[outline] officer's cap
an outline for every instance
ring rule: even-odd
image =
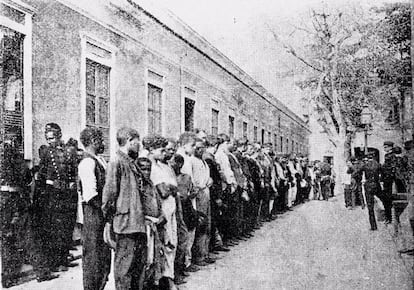
[[[391,141],[385,141],[383,145],[384,146],[388,146],[393,147],[394,145],[395,144]]]
[[[47,123],[45,126],[45,135],[49,132],[53,132],[54,134],[57,138],[61,138],[62,136],[62,134],[61,129],[59,125],[55,123]]]
[[[368,152],[366,155],[367,158],[373,158],[375,154],[374,152]]]
[[[54,132],[61,132],[61,129],[59,125],[55,123],[47,123],[45,127],[45,131],[46,133],[51,131]]]
[[[393,148],[393,152],[396,154],[401,154],[402,152],[402,151],[401,147],[397,146]]]

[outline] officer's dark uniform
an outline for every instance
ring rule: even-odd
[[[395,152],[391,152],[386,154],[385,153],[385,158],[384,163],[381,170],[382,175],[381,176],[381,180],[383,183],[383,203],[385,211],[385,217],[388,222],[391,222],[392,218],[391,207],[392,209],[392,185],[395,180],[396,162]],[[387,145],[387,142],[383,143]]]
[[[405,143],[405,150],[406,148],[407,152],[405,155],[407,162],[407,177],[406,184],[408,196],[409,205],[408,212],[408,216],[412,231],[414,235],[414,205],[413,207],[414,201],[414,144],[413,140],[410,140]]]
[[[369,217],[369,221],[371,226],[371,230],[377,230],[377,226],[375,217],[374,206],[374,195],[381,196],[381,187],[380,182],[381,168],[378,162],[372,159],[372,155],[369,160],[362,165],[362,170],[365,174],[365,182],[364,186],[365,190],[366,202],[368,209]]]
[[[394,148],[395,158],[395,181],[397,192],[398,193],[407,193],[406,180],[408,180],[408,163],[407,156],[406,156],[402,154],[402,149],[398,146]]]
[[[330,164],[326,162],[322,162],[320,166],[321,181],[320,182],[321,186],[321,190],[322,196],[324,200],[328,200],[329,197],[331,192],[331,166]]]
[[[1,225],[0,227],[1,241],[2,281],[3,287],[10,287],[14,283],[24,259],[23,254],[25,249],[19,234],[23,230],[22,225],[24,227],[23,218],[28,209],[29,201],[26,186],[30,181],[25,173],[25,167],[23,155],[19,150],[19,144],[14,140],[7,140],[4,145],[4,156],[0,171],[0,211]],[[21,138],[21,135],[14,138]]]
[[[361,205],[364,209],[365,205],[365,201],[362,194],[362,173],[361,169],[362,165],[360,160],[354,160],[352,163],[352,167],[350,168],[351,178],[351,200],[352,206],[356,206]]]
[[[48,198],[48,203],[50,215],[49,256],[52,268],[62,265],[64,266],[68,264],[67,258],[72,241],[72,234],[76,220],[77,206],[77,199],[78,197],[76,189],[77,165],[77,156],[72,147],[67,147],[62,142],[56,146],[45,146],[40,157],[39,172],[41,178],[45,186],[45,191]]]

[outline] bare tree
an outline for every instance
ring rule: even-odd
[[[369,13],[355,7],[351,9],[332,9],[310,10],[310,24],[302,26],[293,25],[293,32],[289,35],[306,39],[301,49],[296,48],[283,39],[272,27],[268,26],[276,42],[298,61],[302,64],[304,80],[298,83],[301,88],[309,91],[309,102],[313,108],[319,124],[322,126],[334,148],[335,170],[340,174],[345,167],[345,161],[349,154],[352,140],[360,125],[360,114],[363,106],[369,104],[373,109],[381,111],[388,105],[391,97],[395,95],[395,86],[384,86],[378,73],[379,68],[386,57],[386,49],[376,31],[378,26],[381,22],[381,16],[377,13]]]

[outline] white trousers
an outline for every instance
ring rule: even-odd
[[[296,200],[297,188],[296,186],[292,187],[293,186],[289,186],[288,195],[288,207],[292,207],[294,201]]]

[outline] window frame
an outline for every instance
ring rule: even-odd
[[[197,128],[196,120],[195,115],[196,117],[196,107],[198,102],[197,101],[198,97],[197,96],[197,90],[193,87],[189,85],[184,85],[180,87],[181,91],[181,96],[180,100],[181,104],[181,109],[180,130],[182,134],[185,130],[185,98],[190,99],[194,101],[193,122],[193,128]],[[188,90],[195,92],[191,95],[186,93],[187,91]]]
[[[210,125],[211,134],[217,136],[219,133],[219,128],[220,120],[219,122],[220,115],[220,111],[216,108],[211,108],[211,119],[210,117],[211,127]],[[217,112],[217,127],[213,127],[213,115],[214,117],[213,111],[216,112]],[[217,128],[217,133],[213,132],[213,128]]]
[[[253,130],[253,140],[256,144],[258,141],[258,126],[256,125],[254,125]]]
[[[228,132],[229,136],[231,139],[235,139],[235,121],[236,123],[234,115],[229,114],[228,117]]]
[[[210,131],[214,136],[213,129],[213,117],[212,119],[213,114],[213,110],[217,111],[218,112],[218,116],[217,121],[218,119],[217,126],[217,136],[219,133],[221,128],[220,127],[220,107],[221,103],[219,98],[217,97],[212,96],[210,100],[210,117],[209,121],[210,125]]]
[[[105,144],[109,147],[109,155],[112,156],[116,151],[115,140],[116,142],[116,132],[115,128],[116,122],[115,98],[114,100],[115,92],[115,82],[116,72],[114,68],[115,66],[115,57],[117,50],[117,48],[108,43],[98,39],[91,35],[83,31],[80,32],[81,42],[81,67],[80,71],[81,101],[81,119],[79,132],[87,127],[87,114],[86,110],[87,102],[86,79],[86,73],[87,61],[88,59],[94,62],[109,68],[109,144]],[[110,53],[110,57],[108,58],[101,57],[89,51],[87,47],[88,43],[106,51]]]
[[[248,122],[246,120],[242,120],[242,138],[247,140],[249,139],[248,136]]]
[[[161,93],[161,135],[165,135],[165,112],[166,114],[165,107],[165,90],[166,74],[158,70],[148,66],[145,70],[145,98],[144,102],[145,106],[145,131],[147,136],[149,133],[149,122],[148,113],[149,109],[148,96],[148,91],[149,93],[148,86],[151,85],[159,88],[162,90]],[[150,73],[153,73],[162,77],[162,80],[160,81],[150,77]]]
[[[24,35],[23,42],[23,112],[22,116],[23,150],[25,159],[33,159],[33,119],[32,96],[32,41],[33,17],[36,12],[34,8],[20,1],[2,0],[1,3],[24,14],[24,24],[16,22],[9,18],[0,14],[0,25]]]

